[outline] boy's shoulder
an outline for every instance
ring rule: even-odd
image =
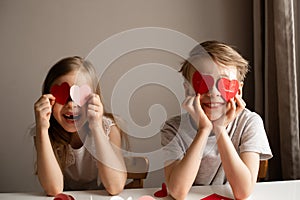
[[[253,111],[249,110],[251,109],[245,108],[241,114],[240,116],[246,118],[258,117],[261,118],[261,116],[257,113]]]
[[[164,126],[164,128],[170,128],[176,130],[188,130],[192,128],[190,121],[190,119],[188,113],[182,113],[184,114],[174,116],[169,118],[169,119],[165,121]]]
[[[188,113],[184,113],[180,115],[177,115],[173,116],[168,119],[167,119],[165,123],[168,124],[177,124],[179,125],[181,123],[190,121],[189,120],[189,118]]]
[[[245,108],[237,118],[237,119],[240,123],[242,122],[246,123],[253,122],[251,123],[255,122],[259,123],[263,122],[262,117],[257,113],[246,108]]]

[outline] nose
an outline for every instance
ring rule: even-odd
[[[221,94],[217,88],[215,83],[214,86],[210,88],[210,89],[207,93],[208,96],[211,97],[217,97],[221,96]]]
[[[78,105],[70,98],[69,98],[66,104],[67,107],[70,108],[76,108],[80,106]]]

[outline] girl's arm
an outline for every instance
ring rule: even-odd
[[[108,193],[112,195],[116,195],[122,191],[125,185],[127,177],[127,173],[126,168],[122,154],[121,149],[121,134],[119,130],[116,126],[112,126],[110,131],[109,138],[105,133],[102,125],[103,109],[102,104],[98,95],[94,94],[90,97],[87,110],[89,122],[89,127],[95,141],[96,147],[96,157],[98,161],[98,171],[99,177],[102,183],[106,189]]]
[[[193,118],[195,122],[199,122],[198,128],[198,132],[195,137],[193,141],[182,160],[178,160],[169,165],[165,167],[165,176],[169,191],[172,197],[176,199],[184,199],[192,186],[194,182],[200,166],[203,153],[205,147],[207,142],[208,137],[212,129],[212,125],[202,109],[200,103],[200,96],[199,94],[196,96],[188,96],[183,103],[183,108],[187,110]]]
[[[226,175],[226,177],[232,188],[235,199],[247,199],[252,192],[257,179],[258,170],[259,166],[259,154],[254,152],[247,152],[243,153],[239,156],[230,138],[227,133],[226,128],[226,124],[231,121],[245,108],[245,104],[241,97],[236,96],[235,101],[236,99],[237,107],[234,101],[230,99],[229,105],[229,109],[224,117],[214,122],[214,131],[217,137],[218,150],[219,150],[222,162],[222,165]]]
[[[108,139],[103,130],[99,129],[93,131],[94,133],[94,137],[96,145],[96,155],[98,167],[98,173],[100,179],[109,194],[116,195],[122,191],[126,183],[127,175],[126,169],[123,157],[121,151],[121,138],[119,130],[116,126],[112,126],[111,131]]]
[[[47,94],[49,95],[44,95],[34,104],[36,123],[36,135],[34,139],[36,149],[37,153],[37,174],[40,182],[47,195],[54,196],[59,193],[63,192],[63,175],[59,165],[54,154],[48,133],[48,129],[50,125],[49,122],[51,114],[51,109],[55,99],[51,94]]]

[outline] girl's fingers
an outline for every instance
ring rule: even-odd
[[[51,94],[44,94],[43,96],[47,97],[49,100],[55,100],[55,97]]]
[[[94,104],[92,105],[102,106],[102,105],[99,95],[95,94],[90,94],[88,98],[87,99],[88,104]]]
[[[101,102],[99,95],[95,94],[91,94],[88,98],[87,111],[88,116],[93,117],[97,117],[97,116],[101,117],[103,114],[103,104]]]

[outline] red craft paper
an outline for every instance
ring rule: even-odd
[[[159,197],[160,198],[168,196],[167,187],[165,183],[162,183],[162,189],[158,191],[157,190],[154,194],[155,197]]]
[[[212,76],[208,75],[202,75],[197,71],[193,74],[192,81],[193,87],[196,93],[203,94],[207,93],[213,86],[214,82],[214,80]]]
[[[215,193],[213,194],[212,194],[206,197],[201,199],[202,200],[233,200],[233,199],[223,196],[219,195]]]
[[[228,101],[235,96],[238,91],[239,87],[239,82],[236,80],[230,80],[226,78],[221,78],[218,80],[217,87],[225,101]]]
[[[81,106],[85,104],[87,100],[87,98],[91,93],[92,92],[90,87],[86,84],[81,86],[73,85],[70,89],[70,94],[71,98],[77,105]]]
[[[73,196],[67,194],[61,193],[57,194],[54,198],[54,200],[75,200]]]
[[[55,97],[55,101],[60,104],[63,105],[67,103],[67,102],[70,97],[70,87],[68,83],[66,82],[64,82],[60,85],[53,85],[50,90],[50,93]]]

